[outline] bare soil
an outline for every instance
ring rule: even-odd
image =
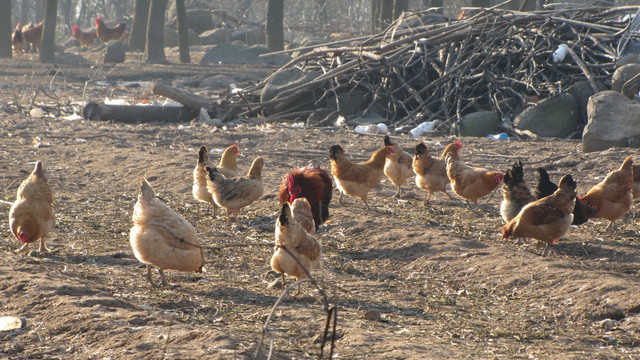
[[[276,193],[282,176],[293,166],[314,163],[329,169],[328,148],[340,142],[350,154],[367,156],[383,143],[381,137],[360,135],[343,128],[300,129],[289,124],[247,125],[218,129],[201,124],[150,124],[128,125],[64,119],[73,112],[81,112],[82,102],[118,98],[133,101],[163,102],[146,88],[125,88],[116,80],[170,81],[223,74],[238,78],[241,86],[257,81],[275,69],[270,67],[179,65],[147,65],[134,56],[121,66],[99,65],[100,53],[83,53],[94,65],[50,65],[27,59],[3,60],[0,119],[0,232],[0,316],[15,315],[27,320],[23,329],[0,332],[0,357],[15,359],[251,359],[259,346],[264,359],[272,338],[275,359],[317,358],[326,319],[322,297],[310,284],[304,284],[299,295],[287,295],[274,312],[267,337],[260,346],[264,323],[283,290],[266,288],[275,278],[269,267],[272,248],[248,244],[274,241],[274,223],[279,210]],[[409,179],[403,198],[393,198],[394,188],[386,178],[369,199],[375,210],[365,211],[361,201],[346,197],[344,207],[337,204],[337,190],[330,208],[331,218],[317,236],[324,250],[323,270],[313,273],[324,280],[322,287],[338,315],[334,357],[345,359],[421,359],[430,358],[529,359],[640,359],[640,251],[635,207],[611,232],[600,219],[573,228],[544,259],[534,241],[520,245],[500,239],[499,191],[479,205],[481,212],[471,212],[462,201],[437,194],[431,205],[422,204],[427,195]],[[135,260],[129,244],[131,217],[141,177],[145,175],[162,199],[199,229],[202,244],[213,246],[242,243],[248,246],[205,250],[207,273],[166,272],[175,288],[152,289],[146,281],[144,265]],[[564,174],[573,173],[582,194],[635,151],[622,148],[584,155],[579,142],[554,139],[501,141],[481,138],[463,138],[462,159],[473,164],[505,171],[515,159],[523,159],[528,184],[535,184],[535,167],[545,166],[556,181]],[[224,216],[213,217],[211,208],[197,203],[191,196],[192,172],[200,144],[219,152],[233,142],[240,146],[239,166],[244,173],[257,155],[265,157],[265,196],[239,213],[243,226],[227,226]],[[31,256],[15,254],[19,242],[10,234],[7,217],[20,182],[32,171],[34,161],[43,161],[53,190],[57,225],[47,238],[52,254]],[[438,153],[452,138],[422,138]],[[29,104],[45,108],[45,118],[29,117]],[[396,140],[412,153],[417,140],[396,136]],[[372,309],[380,313],[380,320],[366,320],[364,314]],[[38,83],[48,91],[32,98]],[[95,81],[114,81],[110,86],[99,86]]]

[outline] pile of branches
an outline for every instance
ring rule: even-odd
[[[597,93],[597,82],[608,84],[615,69],[615,62],[624,51],[627,44],[637,36],[634,15],[640,6],[611,8],[591,7],[546,10],[526,13],[492,8],[487,9],[465,8],[466,18],[402,29],[403,18],[378,35],[326,44],[294,59],[275,73],[292,67],[323,73],[319,77],[279,93],[277,97],[267,102],[252,102],[246,97],[244,116],[251,116],[268,111],[268,116],[282,119],[299,117],[315,108],[329,106],[328,101],[353,94],[365,94],[369,105],[364,111],[365,116],[378,103],[377,109],[385,109],[387,119],[391,125],[414,125],[424,121],[440,120],[446,123],[456,122],[465,114],[481,110],[495,111],[506,119],[513,119],[521,110],[526,98],[532,96],[542,99],[561,93],[577,81],[588,80]],[[564,62],[552,62],[552,54],[563,43],[570,48]],[[256,95],[275,74],[248,90]],[[411,16],[423,19],[428,10]]]

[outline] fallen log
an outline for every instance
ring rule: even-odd
[[[228,101],[224,100],[217,100],[212,102],[208,99],[201,96],[180,90],[163,83],[157,83],[152,87],[152,92],[157,95],[163,96],[183,104],[187,108],[199,113],[201,108],[205,109],[211,118],[219,118],[223,122],[231,120],[237,116],[242,108],[242,105],[238,104],[230,105]]]
[[[193,110],[199,112],[201,108],[205,108],[213,118],[217,112],[217,105],[204,97],[179,90],[163,83],[157,83],[152,87],[152,92],[157,95],[163,96],[183,104],[184,106]]]
[[[89,120],[106,121],[110,121],[133,124],[138,123],[163,122],[169,122],[173,123],[180,122],[189,122],[197,116],[198,112],[192,110],[186,107],[160,106],[113,105],[108,105],[103,103],[89,102],[83,110],[83,118]]]

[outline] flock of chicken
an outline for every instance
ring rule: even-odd
[[[579,225],[594,217],[607,219],[612,223],[630,210],[634,198],[640,197],[640,168],[633,165],[631,156],[627,157],[620,168],[611,172],[602,182],[591,188],[583,198],[576,195],[577,184],[571,175],[565,175],[556,186],[543,168],[539,168],[539,182],[532,192],[525,183],[522,163],[518,161],[504,173],[463,164],[459,159],[460,141],[448,144],[439,158],[432,157],[425,143],[416,144],[414,157],[385,135],[384,145],[377,149],[366,162],[355,163],[348,159],[341,145],[333,145],[330,149],[331,174],[340,192],[340,203],[344,194],[360,198],[369,210],[367,200],[369,191],[377,186],[385,175],[394,183],[398,197],[405,181],[414,175],[418,187],[429,192],[425,203],[429,202],[434,192],[442,192],[451,197],[447,190],[449,186],[455,194],[467,201],[467,205],[491,193],[502,183],[503,199],[499,210],[506,224],[502,228],[502,238],[531,238],[550,245],[566,234],[571,224]],[[283,177],[279,191],[279,201],[282,207],[275,226],[275,249],[270,266],[279,274],[305,279],[321,260],[322,250],[314,235],[318,227],[328,219],[334,183],[328,172],[313,165],[293,169]],[[157,198],[147,180],[141,179],[138,199],[133,212],[130,242],[136,258],[147,265],[147,279],[152,286],[156,286],[151,279],[152,265],[158,269],[163,285],[168,285],[162,270],[202,271],[205,260],[195,227]],[[240,209],[249,205],[263,195],[262,172],[264,160],[261,156],[254,160],[246,176],[239,176],[236,160],[239,150],[235,144],[225,149],[217,166],[213,164],[206,146],[201,146],[193,175],[193,197],[214,207],[214,217],[218,207],[226,209],[228,225],[233,217],[238,224],[237,216]],[[52,195],[42,165],[39,161],[30,175],[19,187],[16,200],[10,210],[10,230],[23,245],[18,252],[27,252],[29,243],[40,240],[39,252],[47,252],[44,238],[55,225]]]
[[[80,29],[77,25],[72,28],[74,38],[78,40],[83,47],[91,46],[97,38],[106,43],[112,40],[118,40],[122,38],[125,32],[126,24],[122,23],[114,27],[110,27],[104,23],[101,17],[95,18],[95,29],[84,31]],[[25,51],[28,43],[38,53],[42,38],[43,22],[36,24],[31,23],[22,27],[18,23],[12,35],[12,46],[14,51],[19,54]]]

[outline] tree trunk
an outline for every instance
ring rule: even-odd
[[[409,1],[407,0],[395,0],[394,3],[393,18],[394,20],[399,18],[402,13],[408,10]]]
[[[61,3],[61,9],[63,21],[64,24],[68,33],[71,33],[72,25],[71,15],[72,11],[72,0],[62,0]]]
[[[371,15],[370,13],[371,19],[371,33],[374,34],[378,33],[380,29],[380,16],[382,0],[371,0],[370,4],[371,10]]]
[[[145,59],[147,63],[167,63],[164,51],[164,28],[166,4],[167,0],[151,0],[151,4],[150,9],[147,30],[147,39],[145,49]]]
[[[382,28],[384,28],[388,26],[393,20],[393,18],[394,0],[382,0],[380,12],[380,24]]]
[[[49,2],[47,0],[43,0],[41,1],[36,1],[34,2],[35,12],[35,18],[34,23],[38,23],[43,20],[43,11],[47,12],[43,9],[48,5],[45,3]],[[56,6],[57,8],[57,3]],[[25,25],[27,24],[22,24]]]
[[[187,17],[186,19],[185,0],[175,0],[178,29],[179,48],[180,60],[181,63],[190,63],[189,43]]]
[[[268,0],[267,10],[266,37],[267,48],[271,51],[279,51],[284,49],[283,15],[284,9],[284,0]]]
[[[11,0],[0,0],[0,58],[12,58],[12,52],[11,39],[12,33],[11,4]]]
[[[145,49],[146,39],[146,34],[148,23],[148,19],[150,8],[150,0],[136,0],[135,3],[134,17],[129,41],[130,48],[133,50],[143,51]]]
[[[55,61],[54,48],[55,33],[57,16],[57,0],[47,0],[45,3],[45,13],[41,45],[39,51],[39,58],[41,62],[51,62]]]
[[[21,26],[27,25],[26,24],[28,20],[29,9],[29,1],[27,0],[21,0],[20,3],[20,18],[19,22]]]

